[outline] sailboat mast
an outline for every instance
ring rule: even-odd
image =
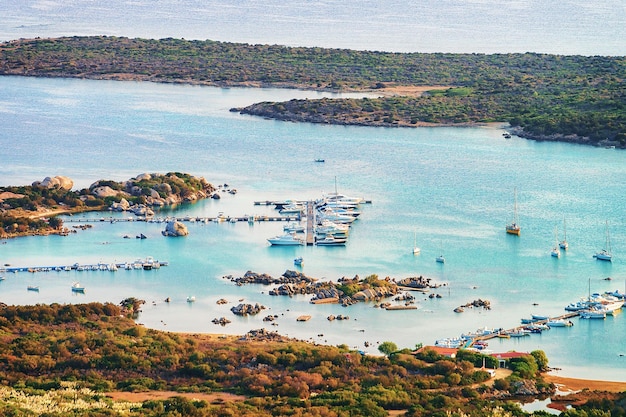
[[[605,245],[607,252],[611,253],[611,237],[609,234],[609,222],[607,219],[606,224],[606,241]]]
[[[515,224],[518,224],[518,220],[517,203],[517,192],[515,187],[514,192],[514,220]]]

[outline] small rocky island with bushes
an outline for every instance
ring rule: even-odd
[[[0,187],[0,237],[5,238],[28,235],[57,233],[62,234],[67,232],[61,219],[57,216],[63,214],[72,214],[90,211],[127,211],[139,216],[148,217],[154,214],[154,208],[194,202],[216,195],[217,188],[203,178],[186,173],[170,172],[166,174],[152,173],[145,173],[125,181],[101,180],[95,181],[90,187],[76,191],[72,190],[74,183],[70,178],[62,176],[47,177],[42,181],[35,181],[29,186],[10,186]]]

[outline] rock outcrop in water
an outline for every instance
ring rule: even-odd
[[[165,230],[162,231],[162,234],[167,237],[174,237],[187,236],[189,233],[187,227],[183,223],[176,221],[172,221],[167,223]]]

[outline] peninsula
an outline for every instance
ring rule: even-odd
[[[76,37],[21,40],[0,43],[0,75],[12,75],[42,77],[66,77],[113,80],[130,80],[224,86],[280,87],[342,92],[365,91],[380,93],[378,98],[345,99],[293,100],[281,103],[258,103],[232,111],[282,120],[318,123],[391,127],[414,127],[427,125],[470,126],[494,122],[506,123],[516,135],[532,139],[569,142],[597,146],[626,147],[626,99],[623,94],[626,75],[626,57],[568,56],[529,53],[509,54],[392,53],[372,51],[256,45],[210,41],[191,41],[170,38],[158,40],[100,36]]]

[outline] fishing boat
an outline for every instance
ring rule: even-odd
[[[196,297],[194,296],[188,296],[186,300],[188,303],[192,303],[196,301]]]
[[[294,265],[298,266],[302,266],[304,262],[302,257],[296,257],[294,260]]]
[[[30,291],[39,292],[39,287],[37,286],[28,286],[27,289],[27,291]]]
[[[512,222],[506,226],[506,233],[509,234],[518,235],[519,237],[521,229],[518,222],[517,209],[517,193],[515,188],[514,193],[514,218]]]
[[[564,218],[563,225],[564,237],[562,241],[559,244],[560,249],[567,250],[569,246],[566,235],[566,225],[565,220]]]
[[[78,293],[84,293],[86,289],[77,282],[74,282],[71,288],[72,293],[73,292]]]
[[[415,255],[419,254],[421,250],[419,249],[421,248],[417,247],[416,240],[416,231],[414,237],[413,254]]]
[[[554,257],[559,258],[560,256],[560,249],[558,239],[558,232],[556,226],[555,229],[555,244],[551,251],[551,256]]]
[[[612,252],[609,232],[608,225],[608,221],[606,222],[605,241],[605,247],[599,252],[595,254],[594,253],[594,258],[598,259],[596,260],[609,261],[609,263],[612,259]]]

